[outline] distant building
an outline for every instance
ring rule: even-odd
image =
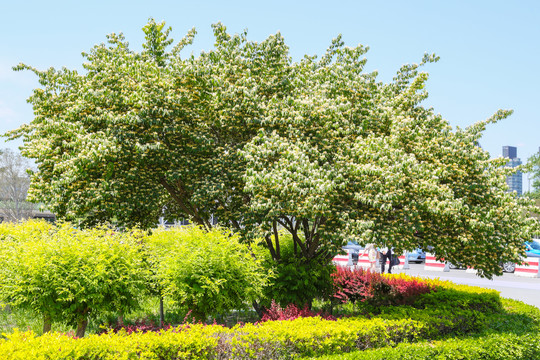
[[[515,191],[519,197],[522,195],[522,175],[521,171],[517,171],[516,173],[507,177],[506,182],[509,187],[509,191],[511,192]],[[522,164],[521,160],[517,156],[517,148],[512,146],[503,146],[503,157],[508,158],[509,160],[506,166],[514,168]]]

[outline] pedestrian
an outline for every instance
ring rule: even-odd
[[[386,261],[388,260],[389,262],[388,273],[391,274],[392,266],[393,266],[392,261],[392,249],[388,247],[383,247],[385,248],[380,249],[381,257],[381,273],[384,273],[385,269]]]
[[[368,259],[370,264],[369,268],[371,272],[376,272],[377,270],[377,263],[379,259],[379,253],[376,248],[374,244],[370,243],[365,246],[365,247],[364,251],[362,255],[368,254]]]

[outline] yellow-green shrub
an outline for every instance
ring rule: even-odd
[[[247,245],[240,243],[238,236],[233,236],[224,229],[215,229],[207,232],[197,227],[185,227],[173,229],[156,231],[144,239],[155,276],[155,281],[158,282],[166,298],[178,306],[191,311],[197,319],[205,320],[207,316],[221,314],[251,306],[251,302],[262,295],[262,289],[267,281],[268,275],[263,269],[259,260],[252,257]]]
[[[45,332],[52,321],[66,321],[78,324],[77,335],[83,337],[88,318],[107,311],[116,311],[120,313],[127,313],[138,306],[138,297],[145,290],[147,270],[140,254],[140,246],[129,234],[114,232],[106,228],[79,230],[66,223],[57,227],[32,222],[13,227],[13,231],[2,240],[0,248],[0,300],[15,307],[26,308],[43,315]],[[33,232],[27,229],[37,227]]]

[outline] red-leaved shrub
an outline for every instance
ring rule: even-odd
[[[414,278],[409,278],[391,277],[385,279],[391,287],[394,294],[395,304],[412,304],[417,297],[422,294],[432,292],[434,288],[425,282],[420,279]]]
[[[121,330],[125,330],[129,334],[136,332],[144,332],[142,333],[151,332],[155,332],[159,331],[163,329],[168,329],[172,327],[169,323],[161,327],[156,323],[151,320],[147,319],[140,319],[131,324],[126,324],[122,322],[117,323],[116,325],[107,329],[103,329],[100,333],[105,333],[111,331],[115,333],[119,332]]]
[[[347,303],[365,302],[372,305],[390,305],[411,304],[418,295],[432,291],[432,288],[426,283],[414,278],[386,277],[378,273],[363,269],[352,269],[345,267],[338,266],[332,276],[334,284],[334,292],[333,297],[343,303]]]
[[[312,317],[319,316],[327,320],[336,320],[336,318],[328,314],[324,314],[320,312],[316,313],[313,312],[309,309],[307,304],[301,309],[294,304],[290,304],[284,309],[276,302],[272,300],[270,308],[266,309],[262,318],[261,322],[277,320],[292,320],[301,317]]]

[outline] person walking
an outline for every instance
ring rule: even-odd
[[[362,255],[368,254],[368,259],[370,264],[369,268],[371,272],[376,272],[377,270],[377,263],[379,259],[379,253],[373,243],[368,243],[365,247],[364,251]]]
[[[389,274],[391,274],[392,266],[393,266],[392,261],[392,249],[388,247],[385,247],[380,250],[381,256],[381,273],[384,273],[385,269],[386,262],[388,259],[389,264],[388,271]]]

